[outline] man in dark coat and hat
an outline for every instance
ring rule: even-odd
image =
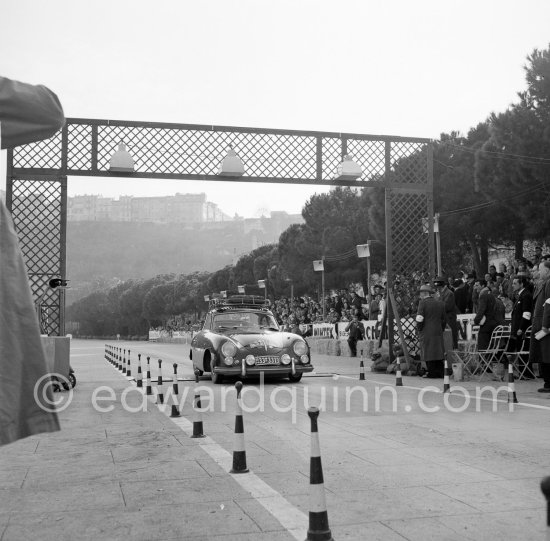
[[[429,284],[425,284],[420,287],[420,299],[416,319],[420,345],[422,361],[427,365],[427,372],[426,376],[430,378],[441,378],[444,374],[444,358],[445,352],[443,334],[447,322],[446,318],[445,303],[432,297],[433,291]]]

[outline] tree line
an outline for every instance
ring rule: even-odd
[[[518,101],[501,113],[493,113],[463,136],[457,132],[442,134],[433,145],[434,177],[434,208],[440,215],[440,233],[443,267],[449,276],[466,267],[482,275],[488,270],[488,248],[498,245],[513,246],[516,258],[522,256],[524,240],[544,241],[550,231],[550,48],[534,51],[527,57],[525,68],[526,89],[518,93]],[[355,246],[371,239],[371,268],[377,270],[385,268],[384,182],[378,184],[360,189],[337,187],[329,193],[313,195],[301,211],[305,223],[290,226],[280,237],[278,243],[261,247],[241,257],[236,263],[213,272],[197,272],[189,274],[163,274],[150,279],[128,280],[107,290],[95,292],[71,305],[67,311],[67,320],[80,323],[80,335],[144,335],[149,327],[158,325],[177,314],[199,319],[207,307],[203,296],[220,291],[237,292],[238,285],[247,285],[247,292],[263,294],[257,287],[257,280],[266,280],[270,297],[290,296],[291,286],[296,296],[317,291],[320,279],[311,263],[325,255],[325,284],[327,289],[341,287],[353,282],[364,282],[366,278],[366,262],[355,255]],[[405,158],[397,166],[407,168],[410,161],[424,158],[425,149]]]

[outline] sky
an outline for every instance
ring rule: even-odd
[[[21,81],[46,85],[59,96],[67,117],[308,130],[436,138],[443,132],[458,131],[464,134],[494,112],[504,111],[525,87],[523,67],[531,51],[550,47],[550,2],[546,0],[383,0],[59,0],[0,0],[0,75]],[[313,194],[327,192],[327,187],[205,181],[118,179],[69,177],[68,195],[86,194],[151,196],[203,192],[227,214],[252,218],[278,209],[297,214]]]

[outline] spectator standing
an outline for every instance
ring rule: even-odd
[[[550,333],[538,341],[534,336],[539,330],[544,330],[548,331],[550,326],[550,261],[543,261],[538,268],[538,279],[533,296],[534,306],[532,324],[532,338],[530,342],[529,364],[538,363],[539,365],[540,376],[544,379],[544,384],[542,388],[538,389],[539,392],[550,393]]]
[[[498,325],[504,322],[499,323],[496,304],[496,298],[492,293],[485,280],[480,280],[481,289],[479,296],[478,308],[474,320],[474,324],[480,326],[477,344],[478,349],[482,350],[487,348],[489,344],[492,332]]]
[[[468,273],[466,277],[466,282],[468,289],[468,296],[466,309],[466,313],[474,313],[473,302],[473,298],[475,278],[475,273]]]
[[[440,300],[444,303],[447,323],[452,333],[452,337],[453,349],[458,349],[458,335],[457,314],[457,310],[454,293],[448,288],[445,278],[440,276],[435,279],[434,282]]]
[[[351,294],[351,298],[350,305],[360,311],[362,307],[362,305],[365,301],[365,299],[361,297],[354,291],[352,291]]]
[[[358,315],[354,314],[351,321],[345,326],[345,331],[349,333],[347,342],[348,342],[351,351],[351,355],[356,358],[357,354],[357,342],[363,338],[363,329],[362,325],[359,321]]]
[[[542,252],[542,246],[538,245],[536,246],[535,247],[535,254],[532,261],[534,266],[539,266],[543,259]]]
[[[459,314],[467,313],[468,305],[469,288],[467,283],[462,280],[455,280],[454,285],[455,286],[454,293],[456,307]]]
[[[517,298],[512,309],[511,316],[511,333],[507,351],[512,353],[522,349],[521,346],[524,339],[525,332],[531,324],[533,304],[533,298],[527,286],[528,280],[526,277],[515,277],[512,283],[512,286]],[[534,375],[531,365],[524,375],[525,379],[533,379]]]
[[[445,352],[444,346],[443,333],[447,322],[446,317],[445,306],[443,302],[432,297],[433,292],[432,288],[429,284],[425,284],[420,287],[420,301],[418,305],[418,310],[416,318],[421,354],[421,360],[426,364],[427,370],[426,377],[433,378],[439,378],[444,376],[443,371],[444,365],[443,361]]]

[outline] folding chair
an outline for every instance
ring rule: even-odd
[[[476,357],[477,349],[475,341],[472,340],[462,343],[463,349],[459,350],[454,350],[451,352],[456,359],[463,364],[463,376],[464,380],[468,380],[472,377],[475,370],[477,366]]]
[[[502,356],[506,350],[510,336],[510,327],[507,325],[499,325],[493,330],[490,341],[487,348],[482,350],[477,349],[477,343],[470,349],[464,352],[456,352],[457,356],[464,362],[464,372],[471,377],[478,376],[480,381],[489,371],[493,371],[494,367],[500,362]]]
[[[529,326],[522,337],[520,349],[513,354],[514,356],[512,362],[513,367],[515,376],[518,379],[523,379],[526,372],[529,371],[529,363],[528,363],[531,332],[532,327]]]
[[[484,350],[477,350],[477,352],[479,363],[479,381],[490,371],[495,374],[496,374],[495,368],[500,362],[506,351],[510,337],[510,325],[499,325],[493,330],[488,347]]]

